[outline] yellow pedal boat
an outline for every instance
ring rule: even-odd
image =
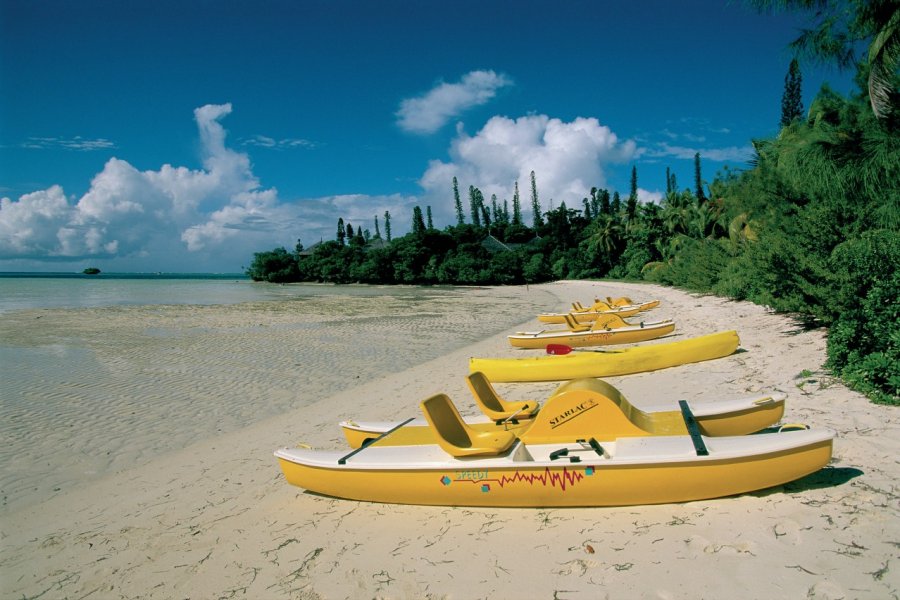
[[[542,313],[537,316],[538,321],[545,323],[561,324],[566,323],[566,316],[569,314],[579,323],[590,323],[602,316],[608,314],[613,314],[623,317],[633,316],[642,311],[643,309],[633,306],[621,306],[623,307],[600,308],[594,309],[593,307],[583,310],[573,310],[569,313]],[[578,304],[574,302],[573,307]]]
[[[374,444],[351,451],[325,451],[302,448],[281,448],[274,453],[288,482],[312,492],[354,500],[391,503],[456,506],[523,507],[616,506],[680,502],[735,495],[783,484],[814,472],[828,464],[832,455],[833,432],[806,429],[748,436],[706,437],[699,433],[685,402],[682,407],[690,433],[686,435],[611,437],[598,436],[551,443],[526,443],[510,431],[478,432],[468,427],[446,395],[440,394],[423,401],[420,405],[436,437],[436,444],[405,446],[381,446]]]
[[[607,297],[606,301],[595,298],[594,303],[588,307],[583,306],[580,302],[572,302],[573,312],[606,311],[618,309],[634,309],[640,312],[655,308],[660,305],[660,300],[653,300],[640,303],[633,302],[630,298],[624,297],[614,299]]]
[[[617,349],[582,349],[566,355],[507,358],[471,358],[469,364],[470,372],[482,371],[492,382],[528,382],[559,381],[591,377],[609,377],[651,371],[730,356],[738,349],[740,341],[737,333],[732,330],[676,341]]]
[[[637,304],[629,297],[625,296],[614,298],[607,296],[605,301],[608,305],[612,307],[619,306],[632,305]],[[595,302],[599,302],[599,299],[595,298]],[[650,301],[657,303],[658,305],[659,301]]]
[[[483,373],[475,372],[467,376],[467,384],[482,414],[464,419],[466,425],[479,433],[509,430],[525,443],[551,443],[591,437],[627,437],[657,435],[678,435],[688,433],[683,415],[676,401],[646,406],[642,409],[635,406],[615,387],[599,379],[574,380],[559,386],[541,407],[537,401],[511,402],[502,399]],[[714,437],[750,434],[773,425],[783,418],[786,394],[772,392],[749,397],[726,399],[690,405],[701,434]],[[433,430],[424,419],[413,419],[404,423],[343,421],[340,426],[351,448],[359,448],[375,441],[379,446],[437,444]]]
[[[659,300],[650,301],[638,304],[632,303],[630,299],[624,297],[614,300],[608,297],[606,302],[597,299],[590,307],[585,307],[578,302],[572,303],[573,309],[570,313],[578,323],[589,323],[606,314],[615,314],[622,317],[627,317],[654,308],[660,304]],[[542,313],[537,317],[540,322],[561,324],[566,322],[566,313]]]
[[[519,332],[507,337],[513,347],[536,349],[543,349],[550,344],[561,344],[576,347],[623,344],[646,341],[672,333],[675,329],[673,320],[667,320],[652,322],[642,322],[636,325],[627,322],[618,315],[609,314],[599,317],[590,325],[578,323],[572,314],[566,314],[565,318],[568,329],[533,331],[535,332]]]

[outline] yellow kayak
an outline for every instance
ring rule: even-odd
[[[470,358],[470,372],[481,371],[493,382],[527,382],[558,381],[591,377],[609,377],[651,371],[728,356],[736,351],[740,343],[738,334],[732,330],[671,342],[607,350],[582,350],[561,356],[547,356],[512,358]]]
[[[609,345],[633,343],[651,340],[672,333],[675,329],[675,323],[670,320],[632,324],[625,321],[617,315],[608,314],[598,318],[590,325],[578,323],[570,313],[565,318],[569,329],[544,330],[529,332],[519,332],[507,337],[513,347],[536,349],[542,349],[551,344],[562,344],[574,347]]]
[[[595,436],[552,443],[527,442],[510,431],[477,432],[467,426],[447,396],[441,393],[422,402],[420,406],[438,443],[406,446],[381,446],[374,444],[348,452],[283,447],[274,453],[288,482],[315,493],[360,501],[449,506],[540,507],[613,506],[680,502],[728,496],[776,486],[808,475],[826,466],[832,457],[833,432],[806,429],[747,436],[705,437],[698,430],[686,402],[680,406],[690,433],[683,435],[639,436]]]
[[[495,431],[510,431],[527,443],[550,443],[583,439],[599,435],[620,437],[685,434],[688,430],[676,400],[637,408],[613,386],[599,379],[574,380],[561,385],[542,406],[533,401],[509,402],[502,399],[484,375],[478,372],[468,375],[467,382],[482,415],[464,419],[466,425],[479,433]],[[751,434],[777,423],[784,415],[785,395],[780,393],[765,393],[754,396],[720,400],[690,405],[702,434],[713,437]],[[343,421],[339,424],[351,448],[358,448],[374,442],[378,445],[420,445],[437,443],[433,431],[424,419],[414,419],[404,423]]]

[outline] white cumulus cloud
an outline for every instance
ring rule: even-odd
[[[422,96],[403,100],[396,114],[398,125],[403,129],[412,133],[423,134],[433,133],[445,125],[449,120],[459,116],[465,109],[484,104],[493,98],[499,89],[512,84],[508,77],[490,70],[477,70],[464,75],[458,83],[440,83]]]
[[[43,259],[118,258],[147,259],[154,269],[184,267],[183,259],[164,266],[151,262],[192,252],[192,261],[238,265],[247,262],[252,251],[273,244],[273,232],[282,232],[282,238],[296,237],[290,230],[299,225],[299,215],[279,205],[275,189],[262,189],[252,171],[249,157],[225,147],[226,132],[219,121],[231,112],[231,104],[202,106],[194,111],[203,151],[203,169],[164,165],[158,170],[140,171],[124,160],[112,157],[93,179],[88,192],[74,202],[67,198],[59,186],[21,196],[18,200],[3,198],[0,202],[0,260]]]
[[[577,118],[569,122],[543,115],[531,115],[514,119],[498,116],[492,117],[476,135],[470,137],[460,127],[450,149],[451,162],[433,161],[419,182],[435,211],[449,222],[454,210],[452,195],[452,177],[457,177],[464,206],[468,213],[467,190],[470,185],[479,188],[488,201],[494,193],[500,203],[505,199],[512,203],[514,185],[518,181],[523,214],[530,214],[530,172],[535,171],[539,199],[544,211],[565,201],[569,207],[577,207],[592,187],[606,187],[606,170],[610,164],[626,162],[635,156],[637,146],[633,140],[620,140],[617,135],[595,118]]]

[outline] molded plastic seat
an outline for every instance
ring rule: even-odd
[[[566,313],[564,317],[566,324],[569,330],[573,332],[580,332],[589,330],[592,326],[583,324],[577,322],[575,318],[571,313]]]
[[[631,325],[619,316],[614,314],[610,314],[606,315],[602,315],[595,320],[591,326],[591,330],[610,330],[629,326]]]
[[[537,412],[540,405],[536,402],[528,402],[520,401],[512,402],[503,400],[496,392],[488,379],[482,372],[477,371],[467,375],[467,383],[476,403],[482,412],[491,419],[498,422],[509,419],[531,419]]]
[[[622,296],[624,297],[615,298],[607,297],[606,302],[609,306],[614,307],[618,307],[632,305],[635,303],[630,299],[632,298]]]
[[[517,439],[512,431],[502,430],[480,432],[469,427],[464,421],[450,399],[446,394],[438,394],[421,402],[420,406],[442,449],[452,456],[457,457],[484,455],[498,455],[509,449]]]

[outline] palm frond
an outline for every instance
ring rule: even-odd
[[[868,82],[868,88],[871,106],[875,115],[878,119],[885,119],[892,111],[892,96],[895,92],[894,82],[900,60],[900,10],[896,10],[890,17],[886,25],[878,32],[870,46],[868,56],[870,71]]]

